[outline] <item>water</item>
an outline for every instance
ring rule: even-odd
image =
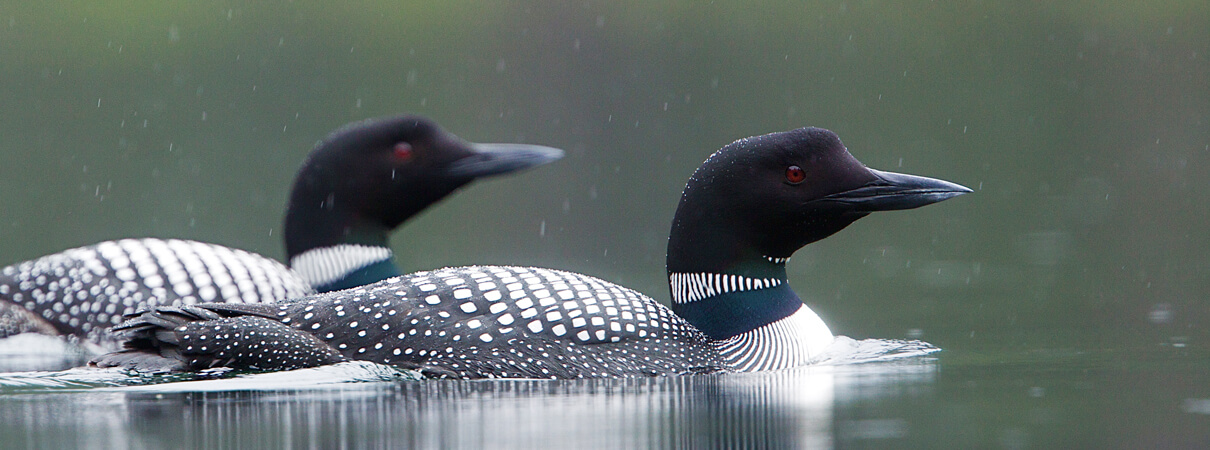
[[[184,376],[135,376],[117,370],[81,369],[0,374],[0,436],[8,436],[9,448],[274,448],[540,448],[554,445],[581,448],[850,448],[854,447],[963,448],[1198,448],[1210,443],[1210,375],[1199,362],[1208,356],[1170,347],[1123,351],[1058,349],[982,354],[946,352],[924,345],[878,340],[857,341],[842,337],[828,362],[810,367],[765,373],[700,375],[638,379],[566,380],[420,380],[412,373],[360,362],[280,373],[225,375],[203,380]]]
[[[833,418],[837,397],[853,403],[904,389],[925,389],[937,378],[936,360],[924,356],[938,350],[921,342],[857,341],[843,337],[824,363],[808,368],[761,374],[722,374],[642,379],[453,381],[420,379],[412,374],[369,363],[358,362],[289,372],[243,375],[228,378],[182,381],[182,376],[136,376],[116,370],[77,369],[55,372],[12,373],[0,376],[0,433],[24,434],[26,446],[37,448],[70,446],[125,447],[197,446],[201,447],[420,448],[536,448],[558,442],[583,448],[700,447],[709,443],[781,447],[818,446],[834,441]],[[885,419],[877,423],[845,423],[846,433],[865,439],[903,438],[904,419]]]
[[[129,386],[122,376],[100,381],[66,370],[86,360],[88,352],[49,346],[44,352],[0,353],[0,379],[33,385],[0,387],[0,437],[5,447],[270,447],[501,446],[703,446],[712,439],[789,446],[960,448],[1202,448],[1210,446],[1210,308],[1210,233],[1210,39],[1210,3],[1203,1],[1065,3],[781,1],[527,2],[173,3],[137,0],[118,8],[103,4],[0,1],[0,265],[108,239],[149,236],[196,239],[282,257],[281,209],[294,171],[317,140],[348,121],[401,112],[425,114],[469,141],[538,143],[568,149],[566,159],[534,171],[475,184],[405,226],[391,243],[408,271],[469,264],[539,265],[600,276],[668,302],[663,260],[670,219],[686,179],[708,154],[737,138],[809,125],[834,129],[857,158],[874,168],[938,177],[967,185],[977,192],[918,210],[873,215],[796,254],[787,269],[791,285],[835,332],[858,339],[924,339],[945,351],[914,358],[778,373],[591,382],[434,382],[311,373],[313,378],[175,383]]]

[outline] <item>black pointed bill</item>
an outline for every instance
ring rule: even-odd
[[[973,191],[965,186],[942,180],[919,176],[867,169],[876,176],[875,180],[859,188],[830,195],[814,202],[819,202],[844,204],[858,212],[867,212],[911,209],[946,200]]]
[[[564,151],[556,148],[525,144],[499,143],[470,143],[471,154],[453,162],[446,169],[447,174],[453,176],[472,177],[483,177],[508,173],[542,165],[561,159],[564,155]]]

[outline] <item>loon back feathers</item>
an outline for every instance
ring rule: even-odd
[[[0,337],[31,331],[78,336],[90,342],[111,346],[115,343],[105,329],[121,323],[123,316],[153,306],[219,301],[257,303],[307,295],[316,292],[284,265],[266,257],[223,246],[192,241],[145,238],[110,241],[69,250],[0,269],[0,303],[10,308],[19,307],[30,313],[21,323],[36,321],[37,325],[25,324]]]
[[[152,352],[179,358],[189,370],[202,370],[218,365],[240,369],[283,370],[314,366],[323,361],[334,361],[335,355],[418,370],[429,376],[465,378],[506,377],[541,378],[574,378],[616,376],[646,376],[722,370],[726,366],[703,335],[664,306],[632,290],[585,275],[554,270],[523,267],[473,266],[421,272],[355,289],[291,300],[273,305],[197,305],[214,316],[192,313],[193,322],[162,319],[181,316],[180,310],[163,308],[143,314],[118,328],[127,332],[131,350],[99,358],[94,365],[140,368],[128,361],[155,348]],[[230,327],[236,318],[251,326],[236,332]],[[283,345],[265,347],[266,334]]]

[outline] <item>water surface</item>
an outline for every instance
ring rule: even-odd
[[[945,351],[907,357],[879,358],[876,341],[850,341],[852,360],[776,372],[625,379],[571,380],[419,380],[411,374],[368,363],[349,363],[307,370],[188,381],[181,378],[133,377],[120,371],[87,369],[0,375],[0,435],[26,448],[268,448],[701,448],[706,447],[803,448],[1070,448],[1198,448],[1210,443],[1210,376],[1198,362],[1204,357],[1179,348],[1153,348],[1136,355],[1059,349],[1001,353],[997,356]]]

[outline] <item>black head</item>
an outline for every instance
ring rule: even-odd
[[[415,214],[477,178],[507,173],[552,162],[562,157],[563,151],[554,148],[519,144],[479,144],[467,142],[443,130],[430,120],[417,116],[404,115],[388,118],[371,119],[343,126],[319,143],[298,173],[287,210],[285,229],[288,256],[292,256],[312,248],[343,243],[385,244],[385,234]]]
[[[753,262],[787,257],[806,244],[827,237],[873,211],[913,208],[940,201],[971,191],[965,187],[940,180],[878,171],[867,168],[850,154],[833,132],[819,128],[803,128],[743,139],[726,146],[707,159],[689,180],[677,210],[670,236],[668,266],[669,272],[742,272]]]

